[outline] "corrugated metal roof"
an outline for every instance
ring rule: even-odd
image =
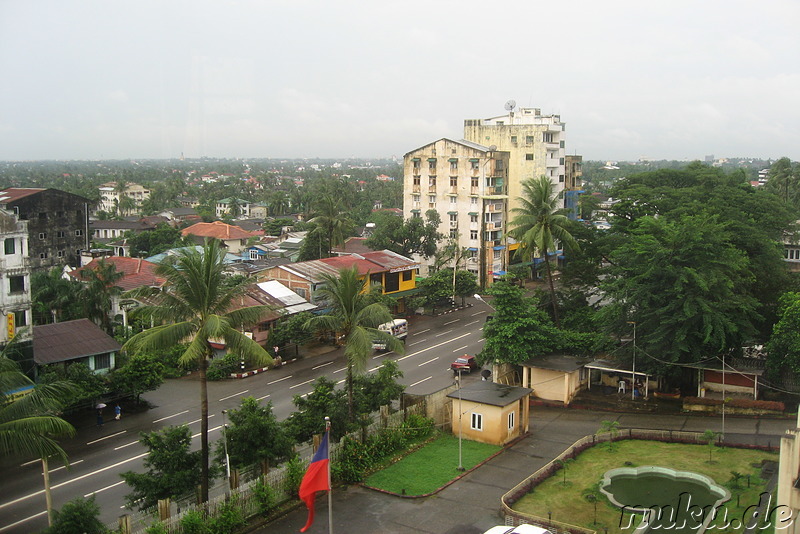
[[[478,381],[448,394],[447,397],[456,399],[460,397],[462,400],[503,407],[515,402],[532,392],[532,389],[522,387],[505,385],[488,381]]]
[[[122,349],[120,344],[91,321],[87,319],[76,320],[33,327],[33,343],[34,359],[37,364],[47,364],[72,360],[94,355],[114,352]]]
[[[0,203],[5,203],[12,202],[31,195],[39,193],[46,190],[45,188],[8,188],[0,192]]]

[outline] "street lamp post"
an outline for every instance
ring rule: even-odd
[[[474,298],[490,307],[492,310],[496,311],[496,309],[482,298],[479,294],[473,294]]]
[[[227,425],[225,421],[225,415],[227,414],[227,410],[222,410],[223,424],[223,430],[222,428],[223,436],[223,440],[224,448],[226,463],[226,472],[228,480],[229,487],[230,487],[231,479],[230,462],[227,443]]]
[[[628,324],[633,324],[633,349],[632,372],[632,379],[631,390],[632,400],[635,400],[636,382],[636,321],[628,321]]]

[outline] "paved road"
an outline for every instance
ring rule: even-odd
[[[441,534],[478,534],[502,522],[499,513],[500,496],[562,452],[578,439],[598,430],[601,421],[609,419],[619,421],[621,428],[643,428],[702,431],[716,423],[707,417],[622,414],[553,408],[533,408],[531,419],[531,435],[434,496],[417,499],[394,497],[355,486],[336,490],[334,494],[334,531],[338,533],[379,534],[411,534],[418,533]],[[726,426],[728,440],[762,444],[775,444],[785,429],[794,427],[794,420],[727,419]],[[280,534],[297,532],[307,519],[304,507],[255,531],[259,534]],[[328,532],[326,499],[318,499],[317,520],[308,532],[320,534]],[[454,450],[454,469],[457,464],[457,454]]]
[[[117,422],[107,414],[103,428],[95,428],[93,416],[78,422],[78,436],[62,443],[73,465],[70,470],[51,464],[51,481],[54,505],[56,509],[75,497],[96,495],[103,521],[109,524],[126,511],[123,507],[124,497],[129,491],[118,474],[130,470],[141,472],[146,451],[138,442],[139,432],[156,430],[172,425],[188,424],[195,437],[195,448],[199,448],[200,417],[197,380],[192,376],[170,381],[158,390],[143,397],[155,407],[144,413],[126,414]],[[405,354],[378,353],[370,360],[369,369],[374,372],[386,358],[397,359],[405,376],[401,381],[410,393],[424,394],[436,391],[452,383],[453,379],[448,367],[456,355],[479,352],[483,342],[481,330],[488,307],[478,302],[477,305],[437,317],[413,317]],[[222,423],[222,409],[236,409],[244,396],[252,396],[264,402],[272,401],[277,418],[284,419],[294,410],[293,396],[310,393],[314,379],[324,375],[340,382],[344,382],[345,364],[342,350],[334,350],[307,357],[278,369],[244,379],[209,382],[209,440],[219,440]],[[45,505],[40,461],[19,465],[5,465],[0,486],[0,533],[27,533],[46,527]],[[477,376],[466,377],[465,381],[478,380]]]

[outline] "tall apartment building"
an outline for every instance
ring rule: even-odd
[[[481,286],[490,285],[494,277],[504,274],[508,260],[507,241],[505,236],[508,217],[509,152],[467,141],[458,141],[444,138],[404,154],[404,215],[412,217],[422,217],[430,209],[437,210],[442,220],[439,231],[470,251],[465,267],[476,274]],[[421,263],[421,269],[425,275],[433,259],[414,258]]]
[[[567,187],[565,151],[565,124],[561,120],[559,115],[542,115],[539,108],[520,108],[505,115],[484,119],[469,119],[464,121],[464,139],[487,146],[494,146],[499,150],[509,152],[510,156],[508,175],[508,192],[511,210],[519,205],[517,201],[522,192],[521,182],[532,177],[547,176],[554,183],[556,191],[560,193]]]
[[[0,330],[0,347],[6,346],[13,338],[17,341],[15,353],[8,355],[19,362],[25,372],[30,372],[32,367],[32,353],[30,345],[32,338],[32,329],[27,327],[32,324],[31,307],[30,268],[28,257],[28,222],[17,218],[12,211],[0,209],[0,239],[4,245],[0,257],[0,313],[2,313],[3,326]]]
[[[117,182],[109,182],[99,186],[100,200],[97,207],[97,211],[102,211],[112,214],[117,214],[120,201],[122,196],[126,197],[131,200],[130,205],[124,208],[119,215],[125,216],[140,213],[142,202],[150,197],[150,190],[138,184],[130,183],[126,184],[125,192],[121,195],[117,188]]]

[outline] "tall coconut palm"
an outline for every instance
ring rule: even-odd
[[[86,268],[80,271],[81,278],[85,283],[81,295],[87,316],[101,327],[109,334],[113,334],[111,317],[112,307],[112,299],[121,294],[122,290],[118,283],[124,276],[124,272],[117,271],[114,263],[107,262],[101,258],[92,268]]]
[[[225,253],[216,240],[211,240],[199,251],[194,248],[182,251],[174,262],[160,264],[154,272],[167,281],[162,289],[142,288],[125,295],[152,303],[139,309],[135,313],[152,319],[157,326],[135,335],[125,343],[123,349],[133,352],[170,348],[180,343],[189,343],[179,361],[186,364],[194,363],[198,364],[200,385],[202,470],[201,495],[204,502],[208,500],[209,472],[207,366],[212,355],[211,340],[223,340],[228,350],[245,361],[259,365],[269,365],[273,361],[265,349],[236,328],[256,324],[271,307],[267,306],[254,306],[234,309],[237,300],[244,292],[246,279],[233,283],[226,283],[224,260]]]
[[[58,382],[46,385],[35,385],[19,368],[18,364],[4,354],[0,354],[0,454],[3,458],[16,457],[34,457],[42,459],[48,519],[52,521],[52,504],[50,496],[48,460],[51,456],[59,457],[68,466],[68,458],[66,453],[59,445],[55,439],[61,437],[69,437],[75,435],[75,429],[68,423],[55,415],[65,406],[67,400],[74,391],[74,386],[65,382]]]
[[[509,225],[513,228],[507,234],[520,242],[525,257],[531,258],[537,249],[545,265],[550,292],[554,319],[556,326],[560,326],[557,300],[553,282],[549,253],[555,250],[555,240],[573,248],[579,248],[568,228],[572,223],[566,215],[567,210],[558,206],[558,196],[550,179],[544,175],[539,178],[530,178],[522,183],[522,196],[518,199],[521,205],[512,210],[516,215]]]
[[[347,372],[346,383],[348,398],[348,411],[351,422],[354,418],[353,409],[353,374],[363,372],[369,357],[373,350],[373,340],[385,341],[388,349],[397,352],[404,352],[404,346],[399,340],[387,333],[376,329],[379,325],[391,321],[392,317],[387,307],[382,303],[374,302],[370,295],[371,291],[380,291],[380,287],[367,286],[358,274],[357,268],[341,269],[338,276],[327,274],[322,275],[325,286],[317,291],[315,295],[325,300],[328,313],[308,319],[307,325],[308,329],[330,331],[338,338],[343,340],[347,362]]]
[[[325,193],[318,202],[316,210],[318,214],[308,222],[315,224],[327,241],[327,256],[331,256],[332,250],[335,246],[344,244],[345,228],[349,226],[350,221],[340,199],[336,198],[333,195]]]

